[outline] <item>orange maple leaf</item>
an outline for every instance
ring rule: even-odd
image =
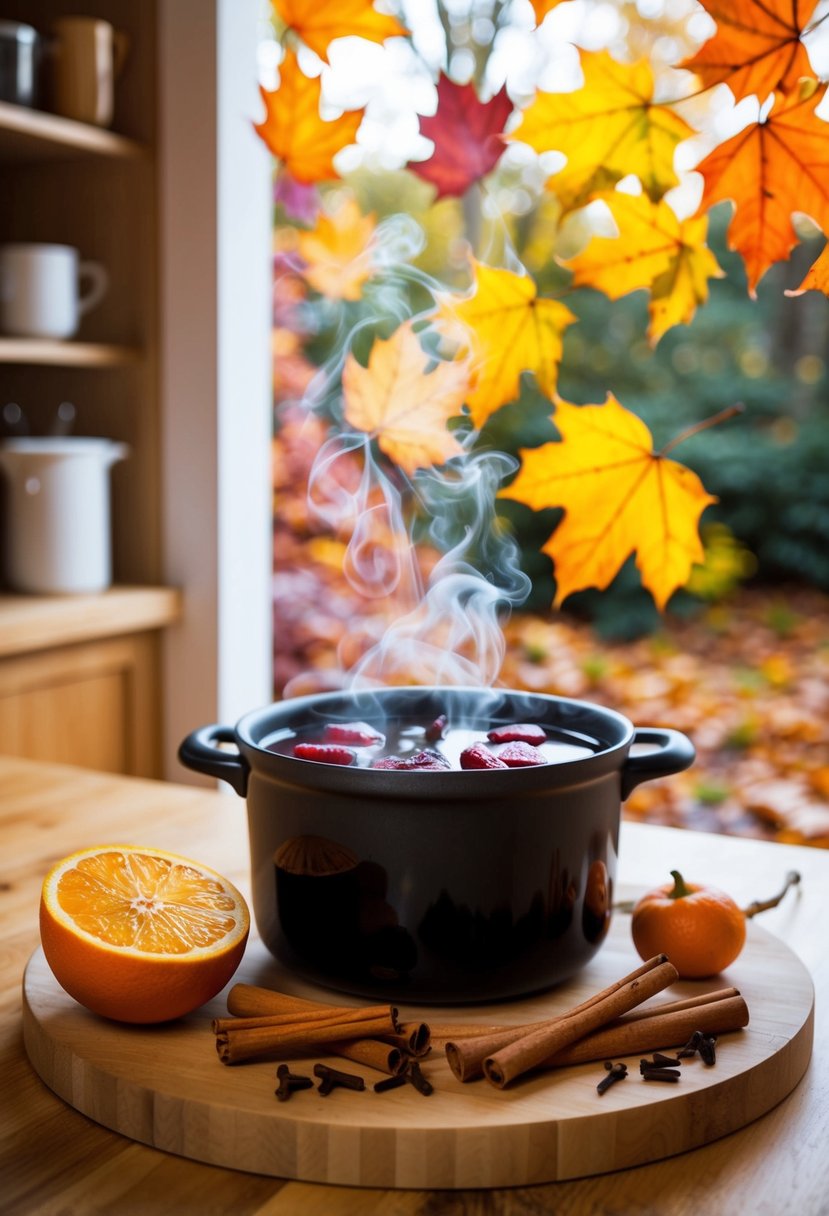
[[[793,212],[805,212],[823,231],[829,231],[829,125],[813,113],[827,90],[810,88],[777,102],[765,119],[754,123],[715,149],[696,168],[706,181],[700,208],[707,209],[719,201],[731,200],[736,208],[728,230],[729,247],[740,252],[746,264],[749,294],[755,296],[758,281],[773,263],[785,259],[799,239],[790,219]]]
[[[468,384],[468,370],[463,362],[435,362],[423,349],[409,321],[400,326],[388,340],[375,340],[365,368],[350,353],[341,373],[346,420],[356,429],[374,437],[382,451],[410,476],[419,468],[443,463],[463,450],[457,439],[447,428],[448,419],[460,415]]]
[[[406,36],[408,32],[395,17],[374,10],[373,0],[272,0],[273,7],[286,26],[293,30],[309,48],[327,63],[329,44],[336,39],[355,35],[378,44],[393,36]]]
[[[374,216],[362,214],[354,198],[345,197],[332,215],[320,215],[315,230],[299,233],[297,239],[298,251],[306,264],[301,273],[310,286],[328,298],[355,301],[361,298],[363,284],[373,273],[373,237],[375,230]]]
[[[561,506],[566,513],[543,548],[555,563],[556,606],[572,593],[589,587],[606,588],[633,552],[643,581],[661,610],[675,590],[687,582],[692,566],[705,557],[697,526],[703,510],[716,499],[709,496],[694,472],[654,451],[648,427],[609,394],[604,404],[577,406],[557,398],[553,420],[562,440],[520,451],[521,467],[513,483],[499,494],[524,503],[534,510]]]
[[[616,192],[603,198],[618,228],[618,237],[593,237],[584,252],[564,262],[574,273],[573,286],[589,286],[601,291],[610,299],[617,299],[635,290],[649,289],[651,293],[649,336],[654,345],[668,328],[692,320],[698,305],[707,301],[709,277],[722,277],[723,273],[706,243],[708,220],[706,215],[681,221],[665,199],[654,204],[645,194],[635,196]]]
[[[654,102],[654,72],[647,61],[623,65],[605,51],[580,54],[585,84],[575,91],[559,93],[538,92],[509,138],[529,145],[537,152],[558,151],[567,157],[567,165],[550,179],[547,187],[555,193],[565,211],[577,209],[630,174],[636,174],[648,196],[656,200],[679,181],[673,166],[676,146],[695,132],[669,107]]]
[[[475,427],[479,429],[496,410],[519,396],[521,372],[533,371],[543,391],[550,395],[554,392],[562,353],[563,330],[577,318],[559,301],[539,297],[532,277],[474,262],[475,288],[470,296],[441,295],[437,325],[444,334],[469,349],[472,361],[472,386],[467,402]]]
[[[829,243],[827,243],[818,257],[812,265],[798,288],[786,290],[784,294],[791,297],[796,297],[809,290],[818,290],[829,296]]]
[[[544,20],[545,16],[560,4],[563,0],[530,0],[531,5],[536,19],[536,26],[540,26]]]
[[[308,184],[339,177],[332,159],[344,147],[353,143],[364,113],[363,109],[348,111],[332,121],[323,121],[320,115],[321,82],[319,78],[308,78],[300,71],[296,55],[288,50],[280,66],[280,80],[277,90],[269,91],[259,86],[266,109],[265,121],[253,126],[273,154],[280,159],[287,170],[297,181]]]
[[[699,0],[717,24],[717,32],[695,54],[680,65],[696,72],[706,87],[721,83],[727,83],[737,100],[756,94],[762,103],[772,91],[788,93],[795,89],[800,78],[814,75],[805,46],[801,40],[816,6],[818,0]]]

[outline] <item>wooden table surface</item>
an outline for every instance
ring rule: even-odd
[[[727,889],[742,905],[775,891],[790,868],[802,873],[801,889],[762,917],[762,926],[784,939],[810,969],[816,988],[815,1056],[801,1084],[775,1110],[748,1127],[706,1147],[651,1165],[578,1181],[507,1190],[423,1192],[345,1188],[289,1182],[198,1164],[127,1140],[81,1116],[52,1094],[32,1071],[22,1047],[19,994],[24,966],[38,942],[37,913],[41,879],[53,860],[92,843],[134,843],[171,849],[214,866],[248,891],[247,827],[244,802],[225,793],[0,758],[0,912],[0,1002],[4,1016],[0,1028],[0,1206],[5,1215],[36,1216],[210,1216],[515,1216],[638,1216],[726,1214],[821,1216],[829,1211],[829,1012],[829,954],[825,940],[829,911],[829,855],[823,851],[629,824],[623,826],[620,882],[642,889],[666,880],[668,870],[680,867],[690,880],[709,881]]]

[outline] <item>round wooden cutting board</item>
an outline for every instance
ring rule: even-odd
[[[678,983],[657,1001],[733,985],[742,991],[752,1016],[748,1029],[719,1037],[716,1066],[707,1068],[697,1057],[683,1065],[678,1085],[647,1083],[638,1076],[638,1057],[629,1061],[630,1075],[599,1097],[595,1085],[605,1074],[600,1062],[540,1073],[500,1091],[483,1080],[462,1085],[452,1075],[441,1052],[433,1052],[421,1065],[435,1088],[426,1098],[409,1085],[376,1095],[371,1086],[381,1075],[346,1060],[326,1059],[334,1066],[365,1075],[364,1092],[337,1089],[325,1098],[309,1088],[280,1103],[274,1097],[276,1061],[227,1067],[218,1060],[209,1021],[225,1013],[224,994],[186,1019],[159,1027],[130,1027],[103,1020],[85,1011],[59,988],[39,950],[32,956],[24,978],[23,1022],[26,1051],[41,1079],[75,1109],[125,1136],[195,1160],[272,1176],[348,1185],[411,1188],[470,1188],[526,1185],[595,1174],[656,1160],[716,1139],[763,1115],[792,1091],[808,1066],[813,1036],[813,986],[804,966],[782,941],[750,922],[747,945],[735,965],[716,980]],[[498,1006],[433,1010],[401,1006],[402,1018],[517,1023],[560,1014],[638,966],[630,940],[629,916],[616,915],[607,943],[588,967],[566,985],[537,997]],[[302,983],[280,968],[256,939],[235,978],[341,1004],[361,1003]],[[292,1063],[292,1070],[310,1075],[316,1055]]]

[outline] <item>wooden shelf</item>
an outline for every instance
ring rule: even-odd
[[[14,364],[93,368],[113,367],[133,363],[140,359],[142,353],[136,348],[118,345],[45,339],[15,338],[0,338],[0,364]]]
[[[162,628],[176,622],[181,617],[182,595],[177,589],[163,587],[117,586],[97,595],[71,595],[37,596],[0,594],[0,657],[29,653],[53,647]]]
[[[0,157],[5,161],[43,160],[49,158],[65,159],[86,155],[124,159],[146,156],[149,152],[142,144],[113,132],[51,114],[0,101]]]

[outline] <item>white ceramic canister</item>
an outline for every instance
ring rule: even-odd
[[[0,468],[4,474],[8,491],[5,504],[5,574],[8,587],[22,593],[95,593],[105,590],[112,582],[109,470],[114,463],[128,456],[128,445],[107,439],[74,437],[12,438],[0,444]]]

